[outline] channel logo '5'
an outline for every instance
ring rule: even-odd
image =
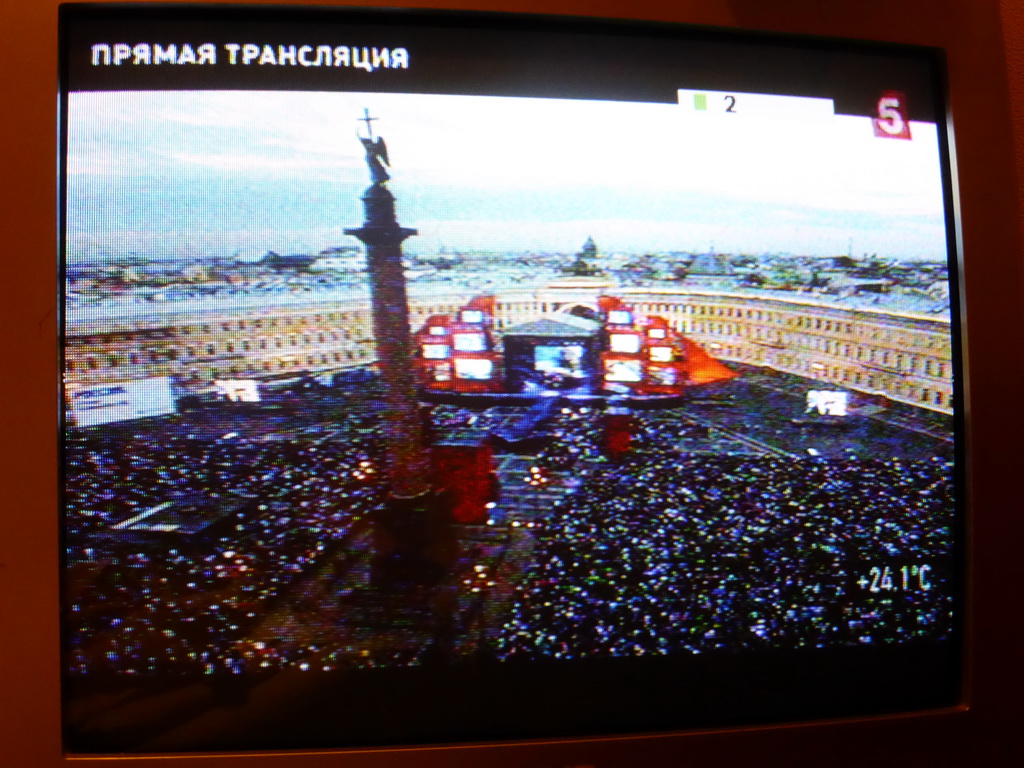
[[[897,91],[884,91],[878,101],[877,106],[877,117],[873,117],[874,136],[879,137],[911,140],[910,123],[907,115],[906,98],[904,93]]]

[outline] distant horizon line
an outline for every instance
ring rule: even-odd
[[[271,248],[254,257],[241,257],[237,254],[224,256],[220,255],[155,255],[147,256],[138,253],[76,256],[66,255],[65,266],[75,266],[86,262],[95,263],[107,263],[138,259],[146,263],[202,262],[207,261],[237,264],[254,264],[272,253],[281,256],[311,256],[328,258],[352,251],[364,252],[362,246],[339,246],[315,252],[287,249],[278,250]],[[641,256],[708,255],[755,258],[770,257],[785,257],[815,259],[833,259],[846,258],[856,261],[874,260],[887,261],[909,261],[948,264],[948,260],[944,257],[925,255],[888,255],[876,253],[856,255],[846,253],[822,254],[801,253],[790,251],[763,251],[759,252],[714,250],[672,249],[628,251],[616,249],[597,253],[596,258],[615,256]],[[451,256],[472,254],[577,256],[582,250],[557,250],[490,248],[475,247],[471,248],[447,247],[441,250],[422,251],[405,247],[404,254],[414,256]]]

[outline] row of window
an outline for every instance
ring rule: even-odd
[[[373,357],[367,350],[357,350],[354,352],[311,355],[304,358],[299,356],[290,356],[267,360],[248,366],[232,365],[226,368],[214,367],[206,369],[204,373],[197,369],[191,370],[190,373],[193,378],[211,380],[229,376],[234,377],[256,376],[261,374],[272,373],[305,371],[322,367],[330,367],[337,364],[353,363],[362,365],[372,361]]]
[[[288,316],[225,320],[219,322],[132,330],[125,332],[98,333],[68,337],[67,342],[68,347],[83,346],[98,346],[122,343],[130,343],[146,340],[171,339],[189,336],[208,336],[214,333],[297,327],[303,329],[308,326],[342,326],[351,329],[365,325],[368,313],[339,312],[310,315]]]
[[[352,340],[353,333],[349,330],[317,333],[315,337],[311,335],[279,337],[227,341],[220,344],[209,343],[201,347],[187,346],[182,348],[172,347],[155,347],[147,350],[87,355],[82,359],[69,356],[66,361],[67,372],[79,370],[97,370],[101,368],[114,368],[124,365],[147,365],[206,357],[210,358],[225,355],[243,356],[248,352],[285,349],[311,346],[317,344],[349,342],[354,345],[368,340]],[[332,353],[336,362],[353,360],[354,356],[363,356],[358,347]]]
[[[804,329],[862,337],[866,336],[885,343],[905,347],[941,348],[945,343],[945,334],[924,332],[908,334],[905,328],[889,327],[873,324],[855,324],[849,321],[785,312],[720,305],[687,304],[683,305],[667,304],[642,304],[639,311],[649,314],[682,315],[695,315],[701,317],[719,317],[745,319],[768,325],[778,325],[793,329]]]
[[[714,304],[661,304],[645,303],[638,306],[642,314],[662,314],[679,320],[682,315],[744,319],[763,324],[863,336],[904,347],[920,345],[930,349],[945,342],[945,334],[925,333],[906,334],[904,328],[887,328],[876,324],[856,325],[848,321],[779,311]],[[209,335],[216,332],[250,331],[254,329],[267,329],[330,325],[350,327],[366,324],[369,313],[364,311],[322,312],[308,315],[263,317],[223,320],[219,322],[134,330],[130,332],[102,333],[68,338],[68,346],[91,346],[198,335]],[[502,302],[497,304],[498,316],[505,315],[511,310],[516,317],[530,317],[555,311],[561,305],[540,301]],[[414,305],[411,310],[414,326],[430,315],[455,313],[458,308],[454,303],[431,306]],[[515,320],[500,316],[495,323],[500,328]]]
[[[68,337],[67,344],[68,348],[97,347],[148,340],[212,334],[216,325],[218,333],[294,327],[315,332],[283,337],[263,338],[253,341],[229,341],[224,344],[224,352],[249,351],[256,348],[261,349],[304,346],[366,338],[367,332],[367,313],[348,313],[340,312],[294,317],[279,317],[232,320],[215,323],[140,330],[122,333],[107,333]],[[456,310],[452,306],[419,308],[412,314],[424,317]],[[149,349],[149,362],[156,362],[160,359],[177,359],[177,352],[163,347],[159,353]],[[128,352],[132,365],[140,362],[140,352]],[[205,346],[207,356],[217,354],[216,346],[212,343]],[[186,347],[186,356],[196,356],[196,348]],[[321,328],[322,323],[329,323],[336,327]]]
[[[758,350],[742,349],[739,359],[759,364],[765,364],[784,371],[848,386],[854,388],[861,388],[871,391],[883,391],[893,398],[929,407],[948,409],[952,407],[952,394],[950,390],[926,387],[917,382],[899,377],[836,366],[829,367],[822,363],[786,354],[770,355],[764,360]]]

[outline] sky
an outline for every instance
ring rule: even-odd
[[[148,92],[77,92],[69,95],[67,185],[69,262],[134,253],[161,258],[308,252],[358,243],[342,230],[362,223],[361,194],[369,182],[362,148],[356,136],[365,107],[377,118],[373,128],[387,141],[400,224],[420,231],[404,245],[407,251],[428,254],[448,250],[575,252],[591,235],[602,252],[633,253],[716,250],[724,253],[877,254],[884,258],[943,260],[946,250],[937,132],[934,124],[912,123],[912,141],[875,138],[869,118],[840,116],[806,122],[699,113],[680,105],[489,97],[304,92],[152,91]]]

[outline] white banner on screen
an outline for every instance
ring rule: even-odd
[[[175,412],[175,405],[169,377],[155,377],[79,388],[70,392],[69,398],[71,419],[78,427],[87,427],[114,422],[162,415]]]
[[[260,398],[256,380],[215,380],[213,384],[217,393],[232,402],[259,402]]]
[[[827,391],[809,390],[807,394],[807,403],[806,412],[816,411],[819,415],[842,416],[848,415],[848,393],[839,391]]]

